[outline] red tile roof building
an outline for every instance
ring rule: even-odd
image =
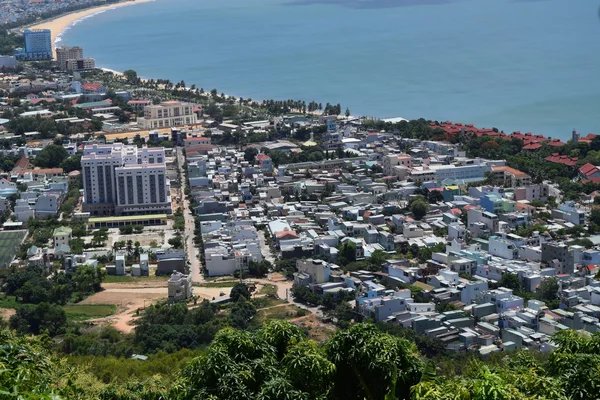
[[[587,179],[600,178],[600,169],[597,167],[589,163],[585,163],[580,169],[579,167],[579,172],[580,176],[584,179]]]
[[[577,166],[578,160],[578,158],[571,158],[565,155],[561,155],[558,153],[551,153],[553,154],[545,158],[545,160],[551,162],[564,165],[571,167],[573,167]]]

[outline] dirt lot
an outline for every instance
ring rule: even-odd
[[[118,240],[128,242],[126,241],[130,240],[134,243],[139,242],[141,246],[145,247],[150,245],[154,241],[158,247],[166,244],[165,237],[166,230],[156,230],[147,228],[144,232],[140,234],[124,235],[119,235]],[[113,242],[117,240],[113,240]]]
[[[103,284],[104,291],[95,294],[84,300],[81,304],[112,304],[117,306],[117,313],[108,317],[94,320],[90,320],[96,323],[109,323],[119,330],[126,333],[130,333],[134,328],[132,324],[136,317],[136,311],[161,299],[166,299],[167,295],[167,291],[166,282],[148,281],[141,281],[134,284],[126,283],[107,283]]]
[[[115,283],[103,283],[104,291],[94,294],[85,300],[80,304],[110,304],[118,306],[115,314],[108,317],[90,321],[100,324],[109,323],[122,332],[129,333],[133,331],[134,327],[133,323],[136,318],[136,311],[150,305],[159,300],[166,300],[168,296],[167,282],[163,280],[144,280],[140,278],[137,282]],[[194,294],[200,296],[201,298],[210,300],[221,297],[221,293],[228,297],[231,288],[221,288],[193,287]]]
[[[16,313],[16,310],[12,308],[0,308],[0,319],[1,317],[4,321],[8,321],[9,318]]]
[[[314,314],[310,313],[305,316],[296,318],[289,321],[293,323],[299,327],[307,329],[309,337],[314,340],[320,342],[330,338],[334,334],[336,330],[335,326],[331,324],[324,323]]]

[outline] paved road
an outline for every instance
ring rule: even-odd
[[[258,234],[259,244],[261,252],[264,258],[272,264],[274,265],[276,260],[271,251],[271,249],[266,243],[265,234],[264,236],[264,231],[260,230],[259,229]]]
[[[185,180],[184,168],[185,158],[183,154],[182,148],[178,147],[177,152],[178,167],[179,167],[181,179],[181,196],[183,199],[183,205],[185,224],[185,229],[184,233],[185,241],[185,248],[190,264],[190,271],[193,283],[199,283],[204,282],[204,277],[201,271],[201,263],[199,257],[199,250],[194,243],[194,236],[195,224],[194,217],[191,213],[189,202],[184,194],[187,183]]]

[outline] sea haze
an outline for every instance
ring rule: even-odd
[[[599,113],[600,109],[600,23],[597,0],[167,0],[157,1],[111,10],[88,19],[65,32],[62,43],[84,46],[86,56],[94,57],[99,66],[117,70],[134,69],[143,77],[165,78],[204,88],[252,99],[299,99],[342,104],[357,115],[452,120],[510,131],[529,131],[567,139],[573,127],[584,134],[591,132],[600,133]]]

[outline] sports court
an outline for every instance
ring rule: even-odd
[[[0,232],[0,269],[7,268],[17,251],[27,233],[27,230],[20,230],[16,231],[4,231]]]

